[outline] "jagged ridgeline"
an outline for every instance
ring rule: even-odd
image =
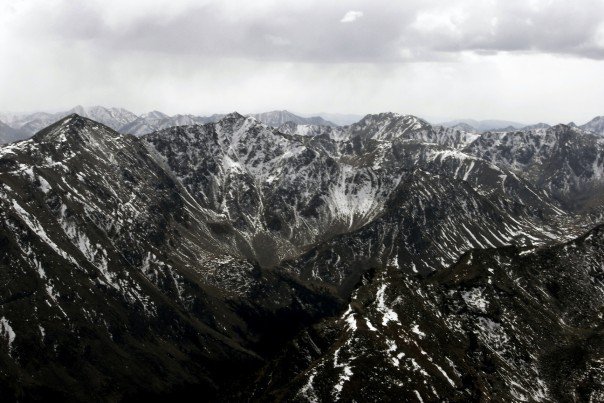
[[[520,131],[479,134],[431,125],[421,119],[389,113],[369,115],[351,126],[338,127],[328,122],[285,122],[278,129],[233,112],[212,123],[170,127],[136,138],[74,113],[36,133],[31,139],[0,147],[0,395],[8,399],[122,400],[137,397],[186,397],[192,392],[204,400],[381,401],[603,401],[604,386],[604,233],[601,227],[604,198],[604,144],[602,136],[566,124]]]

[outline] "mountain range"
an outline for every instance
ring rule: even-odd
[[[217,121],[225,115],[218,114],[207,116],[185,115],[179,114],[171,116],[158,111],[149,112],[139,116],[122,108],[95,106],[86,108],[81,106],[77,106],[67,111],[56,113],[37,112],[30,114],[18,114],[0,113],[0,144],[7,143],[28,138],[40,130],[73,113],[86,117],[101,123],[121,133],[127,133],[139,136],[170,127],[208,123]],[[301,117],[285,110],[249,115],[266,124],[276,127],[286,122],[293,122],[297,124],[307,124],[333,126],[337,125],[318,116],[310,117]]]
[[[518,130],[524,131],[551,127],[551,125],[543,122],[527,125],[518,122],[499,120],[483,120],[479,121],[471,119],[462,119],[444,122],[438,124],[443,126],[471,132],[481,133],[486,132],[508,132]],[[584,130],[595,134],[604,135],[604,116],[597,116],[590,121],[580,126],[578,126],[572,122],[568,123],[569,126],[579,127]]]
[[[456,120],[448,121],[439,124],[446,127],[455,127],[459,126],[467,128],[472,128],[469,130],[481,132],[492,131],[498,131],[505,128],[513,128],[510,130],[519,129],[525,127],[526,125],[518,122],[502,120],[485,120],[463,119]]]
[[[215,114],[208,116],[202,116],[187,114],[178,114],[171,116],[159,111],[153,111],[138,115],[122,108],[96,106],[90,107],[77,106],[67,111],[56,113],[39,112],[28,114],[22,114],[0,113],[0,144],[26,139],[45,127],[73,113],[100,122],[121,133],[127,133],[139,136],[170,127],[210,123],[219,120],[225,114]],[[309,117],[302,117],[285,110],[281,110],[247,115],[253,117],[259,121],[276,128],[290,122],[298,125],[329,126],[333,127],[349,125],[359,121],[363,116],[348,114],[319,114]],[[517,130],[530,130],[551,127],[548,123],[540,123],[528,125],[510,121],[496,120],[486,120],[461,119],[444,122],[438,125],[471,133],[481,133],[489,131],[506,132]],[[598,116],[579,128],[597,134],[604,135],[604,116]],[[572,127],[575,123],[569,123]]]
[[[30,139],[0,146],[0,300],[0,393],[10,399],[115,400],[201,396],[207,400],[306,401],[600,401],[604,399],[604,265],[604,141],[596,119],[583,128],[567,125],[482,133],[431,124],[415,116],[386,113],[368,115],[348,126],[337,126],[318,119],[296,121],[283,112],[248,117],[235,113],[199,120],[192,116],[169,117],[157,111],[138,117],[113,109],[102,112],[104,123],[74,112],[41,129]],[[125,135],[112,128],[130,119]],[[167,117],[183,124],[163,126]]]

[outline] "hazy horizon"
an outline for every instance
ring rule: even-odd
[[[109,105],[96,105],[76,105],[68,108],[49,110],[34,110],[22,111],[0,110],[0,115],[27,115],[39,112],[53,114],[66,112],[78,107],[89,108],[95,107],[114,108],[124,109],[139,116],[155,111],[165,113],[170,116],[187,114],[197,116],[208,117],[214,115],[222,115],[235,112],[245,115],[250,115],[271,112],[285,111],[301,117],[322,117],[328,121],[332,117],[339,117],[339,119],[334,119],[333,123],[339,123],[334,120],[343,120],[360,119],[369,114],[393,112],[405,115],[413,115],[425,120],[432,124],[450,123],[456,121],[474,121],[478,122],[499,121],[524,125],[529,125],[543,123],[552,125],[574,123],[578,125],[584,124],[601,115],[595,115],[584,121],[573,120],[565,121],[522,121],[518,119],[502,119],[497,117],[493,117],[481,119],[465,116],[428,116],[402,112],[388,110],[356,114],[352,113],[332,112],[323,112],[305,113],[281,108],[277,109],[261,111],[239,111],[241,110],[218,111],[202,113],[168,113],[157,108],[153,108],[149,110],[139,111],[132,110],[121,106]]]

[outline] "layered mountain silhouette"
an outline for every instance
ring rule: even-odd
[[[116,400],[145,397],[184,397],[192,393],[210,400],[359,401],[363,400],[454,401],[598,401],[604,397],[602,310],[604,306],[604,241],[602,227],[604,140],[598,133],[564,125],[485,134],[430,124],[414,116],[387,113],[368,115],[350,126],[336,126],[317,119],[297,121],[282,113],[253,117],[232,113],[202,121],[190,116],[169,117],[158,112],[128,118],[132,135],[113,130],[128,114],[115,112],[103,114],[104,123],[73,113],[37,132],[31,139],[0,146],[0,302],[0,395],[15,399]]]
[[[52,124],[73,113],[86,117],[101,123],[121,133],[133,134],[139,136],[170,127],[210,123],[215,122],[226,115],[216,114],[209,116],[199,116],[188,114],[178,114],[171,116],[159,111],[152,111],[139,116],[122,108],[108,108],[100,106],[87,107],[77,106],[67,111],[56,113],[37,112],[30,114],[0,114],[0,128],[0,144],[26,139],[30,137],[38,131]],[[250,116],[270,126],[277,127],[287,122],[292,122],[296,124],[306,124],[336,126],[335,124],[318,116],[312,117],[302,117],[285,110],[254,114]]]

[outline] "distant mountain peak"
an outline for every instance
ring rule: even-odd
[[[141,115],[141,117],[145,118],[154,119],[163,119],[169,117],[168,115],[162,112],[155,110],[148,112]]]
[[[449,121],[440,123],[438,123],[442,126],[447,127],[455,127],[461,124],[466,124],[472,127],[478,132],[497,131],[501,131],[502,128],[507,128],[511,127],[515,130],[526,126],[527,125],[517,122],[502,120],[496,120],[490,119],[486,120],[464,119],[457,119]]]
[[[255,118],[255,119],[273,127],[278,127],[285,123],[290,121],[302,125],[309,124],[323,126],[330,126],[335,127],[337,125],[319,116],[305,117],[299,116],[287,110],[277,110],[273,111],[247,115]]]
[[[591,120],[587,124],[592,123],[604,121],[604,116],[597,116],[595,117]]]
[[[579,127],[582,129],[593,133],[599,135],[604,135],[604,116],[596,116],[591,120],[587,123]]]
[[[100,123],[80,115],[76,113],[72,113],[37,133],[31,138],[38,143],[48,143],[53,142],[62,143],[66,142],[73,143],[78,143],[82,142],[86,143],[102,141],[107,138],[116,138],[122,136],[110,128]]]
[[[374,124],[400,124],[408,126],[415,126],[416,129],[419,129],[423,127],[430,127],[430,124],[426,121],[416,116],[412,115],[402,114],[394,112],[383,112],[376,114],[369,114],[364,117],[358,123],[359,125]]]
[[[533,125],[528,125],[522,128],[523,131],[533,130],[540,129],[547,129],[551,127],[552,126],[548,124],[543,122],[539,122],[541,123],[531,124]]]
[[[86,112],[85,108],[81,105],[76,105],[76,106],[69,110],[69,112],[73,112],[73,113],[81,115],[85,115],[86,113]]]
[[[77,113],[72,113],[59,120],[54,124],[49,127],[66,128],[81,128],[89,124],[97,124],[96,122],[89,119]]]
[[[246,117],[238,112],[237,111],[233,111],[223,116],[219,121],[226,120],[234,120],[245,119]]]
[[[581,130],[581,128],[572,122],[568,124],[560,123],[552,126],[549,128],[555,132],[570,132],[580,134],[585,134],[585,132]]]

